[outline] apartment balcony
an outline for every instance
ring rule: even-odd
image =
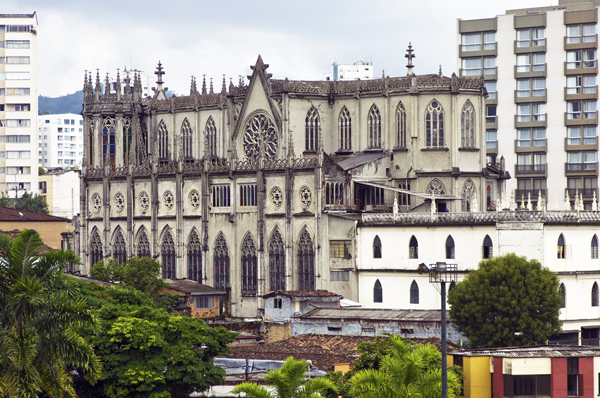
[[[518,203],[519,202],[524,198],[526,201],[528,198],[530,194],[531,196],[532,202],[537,202],[538,197],[541,191],[542,196],[547,199],[547,189],[518,189],[516,190],[515,191],[515,199]]]
[[[524,78],[543,77],[547,77],[547,68],[545,64],[543,70],[534,70],[536,66],[534,65],[530,65],[525,69],[523,65],[519,66],[515,65],[514,68],[514,73],[515,79]],[[522,71],[518,71],[520,67]]]
[[[521,103],[532,103],[543,102],[543,103],[547,102],[547,89],[542,89],[544,90],[529,90],[529,93],[517,90],[514,90],[514,102],[518,104]],[[525,93],[529,94],[526,96],[519,96],[519,93],[525,94]],[[538,95],[533,95],[534,91]],[[543,94],[540,93],[543,92]]]
[[[565,126],[597,125],[598,117],[598,111],[591,112],[577,112],[571,113],[565,112],[564,116],[564,120]],[[588,117],[593,115],[595,117]]]
[[[592,199],[595,192],[597,199],[598,197],[598,189],[596,188],[566,188],[565,191],[565,197],[567,192],[571,198],[574,198],[576,195],[581,194],[584,196],[584,199]]]
[[[469,46],[459,45],[459,58],[484,57],[497,56],[497,43],[490,43],[486,45],[479,45],[479,50],[469,50],[469,48],[474,46]],[[483,49],[486,47],[490,47],[493,46],[493,49],[487,48],[489,49]]]
[[[595,163],[565,163],[565,176],[598,176],[598,162]]]
[[[497,141],[486,141],[486,154],[491,154],[496,155],[498,152],[498,145]]]
[[[582,61],[568,62],[564,62],[564,74],[567,76],[587,74],[594,74],[594,75],[598,74],[598,70],[597,61]]]
[[[486,130],[497,130],[498,128],[498,117],[496,116],[488,116],[490,117],[486,117]]]
[[[525,115],[515,115],[514,118],[515,128],[528,128],[543,127],[547,127],[547,114],[541,115],[535,115],[531,116]]]
[[[538,52],[546,52],[546,39],[534,39],[529,41],[530,46],[523,46],[519,47],[518,44],[519,43],[516,39],[514,42],[514,54],[524,54]]]
[[[585,87],[582,91],[581,87],[571,88],[564,87],[564,95],[565,101],[584,100],[598,100],[598,86]],[[586,89],[590,90],[593,88],[593,92],[584,93]]]
[[[547,153],[547,138],[542,140],[536,140],[532,141],[532,140],[527,141],[523,140],[514,140],[514,149],[515,153],[533,153],[531,152],[540,153]],[[524,144],[527,143],[527,145]]]
[[[565,151],[575,151],[579,152],[584,151],[598,151],[598,141],[597,137],[590,137],[588,138],[564,138],[564,145]]]
[[[547,176],[547,164],[536,164],[534,165],[515,165],[515,175],[522,176]]]
[[[598,35],[596,34],[593,41],[583,41],[583,37],[582,39],[581,37],[578,43],[567,43],[568,38],[565,35],[564,40],[564,49],[567,50],[590,49],[597,49],[598,47]]]

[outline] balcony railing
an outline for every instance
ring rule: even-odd
[[[538,173],[542,174],[545,173],[546,169],[546,164],[536,164],[532,165],[516,165],[516,171],[518,174],[523,173]]]
[[[582,194],[585,196],[593,196],[594,193],[598,194],[597,188],[567,188],[566,190],[569,194],[572,198],[573,197],[578,194]]]
[[[591,170],[596,170],[597,166],[597,163],[566,163],[567,171],[572,171]]]

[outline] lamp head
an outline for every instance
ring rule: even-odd
[[[436,265],[436,271],[446,272],[446,263],[444,262],[437,262]]]

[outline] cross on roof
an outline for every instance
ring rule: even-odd
[[[159,84],[163,84],[162,77],[165,73],[163,70],[161,62],[159,61],[157,69],[154,73],[158,76],[158,81],[155,83]]]
[[[409,47],[408,45],[407,53],[404,57],[408,59],[408,63],[407,67],[412,67],[412,59],[416,57],[413,53],[415,51],[413,51],[411,43],[409,41]]]

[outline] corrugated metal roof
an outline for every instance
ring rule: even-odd
[[[285,296],[293,298],[302,298],[325,297],[337,297],[342,298],[342,296],[338,294],[324,290],[305,290],[287,291],[279,290],[277,291],[270,292],[263,296],[263,298],[266,298],[278,296]]]
[[[543,346],[531,346],[478,349],[461,351],[456,351],[451,354],[470,357],[478,357],[483,356],[509,358],[546,358],[569,357],[600,357],[600,347],[592,346],[556,345],[547,345]]]
[[[195,281],[187,279],[183,279],[171,280],[167,279],[165,280],[170,286],[170,288],[176,290],[193,295],[224,295],[227,293],[206,285],[201,284]]]
[[[360,319],[382,321],[441,321],[441,310],[403,310],[355,308],[318,308],[296,318],[305,319]],[[449,323],[449,314],[447,318]]]
[[[348,170],[362,165],[382,158],[388,156],[388,154],[382,151],[381,152],[377,151],[378,152],[367,152],[356,155],[338,162],[338,165],[344,169],[344,170]]]

